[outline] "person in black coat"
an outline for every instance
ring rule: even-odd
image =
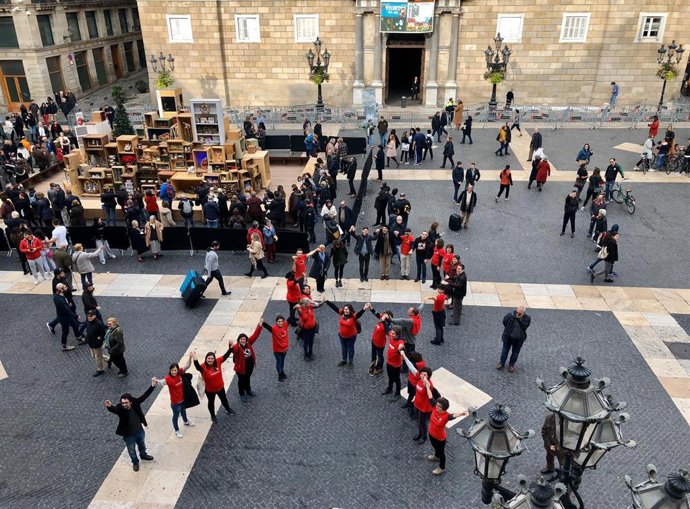
[[[501,354],[500,360],[496,367],[499,371],[503,369],[508,357],[508,353],[512,350],[511,356],[509,362],[509,372],[513,373],[515,370],[515,365],[521,349],[527,337],[526,332],[531,323],[531,317],[525,313],[526,309],[524,306],[519,306],[511,313],[506,314],[503,319],[504,330],[502,336],[503,348]]]
[[[138,258],[139,263],[144,261],[142,255],[148,251],[148,247],[146,246],[145,237],[144,231],[140,228],[138,222],[135,220],[131,222],[131,228],[129,228],[128,233],[132,250],[136,251]]]
[[[346,177],[348,181],[350,191],[349,194],[351,196],[356,196],[356,191],[354,187],[354,181],[356,173],[357,167],[357,162],[355,156],[349,156],[343,158],[346,170]]]
[[[377,226],[381,225],[386,224],[386,213],[388,205],[390,190],[389,186],[384,182],[382,182],[380,189],[375,199],[374,206],[377,214],[376,219],[374,225]]]
[[[542,147],[543,140],[540,131],[539,133],[539,128],[535,128],[530,142],[529,153],[528,161],[532,161],[532,156],[535,150]]]
[[[469,168],[467,169],[465,177],[465,185],[466,189],[469,185],[475,186],[480,179],[481,178],[481,174],[475,163],[471,163]]]
[[[574,238],[575,230],[575,215],[579,208],[579,202],[577,198],[577,190],[573,189],[565,198],[564,212],[562,228],[560,235],[563,236],[565,233],[566,226],[569,220],[571,227],[571,238]]]
[[[539,157],[535,157],[532,161],[532,165],[530,174],[527,188],[530,189],[532,184],[536,179],[538,171],[538,167],[541,162],[541,158]]]
[[[350,236],[354,238],[356,242],[354,250],[354,254],[358,256],[359,264],[360,282],[368,281],[368,274],[370,258],[374,251],[373,244],[373,238],[369,233],[368,227],[363,227],[360,235],[356,234],[354,225],[349,229]]]
[[[348,232],[353,224],[352,209],[346,205],[346,201],[342,200],[338,209],[338,217],[337,215],[338,224],[343,232]],[[350,237],[346,235],[346,241],[347,245],[350,245]]]
[[[471,185],[468,185],[466,189],[461,193],[459,197],[458,204],[460,208],[462,219],[462,227],[466,229],[477,202],[477,197],[473,190],[475,188]]]
[[[91,350],[91,355],[94,359],[96,363],[96,372],[92,375],[95,377],[101,376],[104,372],[105,365],[102,348],[104,343],[104,338],[107,330],[102,321],[98,318],[96,310],[89,310],[86,315],[87,320],[85,326],[85,334],[86,340]]]
[[[64,294],[67,288],[63,283],[58,283],[56,286],[56,290],[53,296],[53,300],[56,310],[57,318],[57,322],[60,323],[62,331],[61,337],[62,349],[64,351],[70,351],[75,349],[74,345],[67,346],[67,339],[70,327],[72,327],[76,334],[79,327],[77,314],[70,306]],[[81,337],[76,338],[81,342],[83,342]]]
[[[460,325],[463,301],[467,293],[467,276],[465,272],[465,266],[460,263],[454,278],[447,281],[445,285],[449,288],[449,292],[452,297],[452,320],[448,323],[455,326]]]
[[[217,201],[219,209],[220,226],[224,227],[228,225],[229,213],[228,202],[227,197],[224,192],[221,191],[217,196]]]
[[[454,147],[452,137],[449,135],[443,149],[443,160],[441,168],[445,168],[446,160],[450,160],[451,166],[455,165],[453,158],[454,154]]]
[[[382,172],[385,166],[385,158],[384,149],[383,145],[378,145],[378,150],[375,157],[375,166],[378,173],[377,180],[382,181]]]
[[[463,135],[462,139],[461,144],[465,143],[466,136],[469,140],[469,144],[473,144],[472,135],[471,137],[472,127],[472,123],[473,121],[472,116],[468,116],[461,128]]]
[[[433,242],[429,239],[428,232],[424,231],[414,241],[412,247],[415,253],[416,267],[416,277],[415,282],[419,282],[421,278],[422,283],[426,283],[426,265],[433,255]]]
[[[137,457],[136,449],[138,448],[140,456],[142,460],[151,461],[155,458],[146,452],[145,436],[145,432],[142,426],[147,426],[146,418],[141,408],[141,404],[151,395],[158,381],[153,377],[150,387],[137,399],[127,392],[120,397],[120,402],[116,406],[109,400],[105,400],[104,405],[108,411],[118,416],[119,420],[116,432],[117,435],[122,436],[125,443],[132,462],[134,471],[139,471],[139,457]]]
[[[327,272],[330,266],[331,260],[330,254],[326,250],[325,245],[321,244],[311,256],[312,264],[309,273],[309,277],[314,278],[316,281],[317,292],[322,293],[325,291],[324,285],[327,276]]]
[[[458,193],[459,195],[461,185],[464,181],[465,170],[462,166],[462,162],[458,161],[452,170],[452,180],[454,188],[454,202],[458,202]]]

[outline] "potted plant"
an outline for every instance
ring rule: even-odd
[[[661,79],[670,81],[674,79],[679,75],[679,71],[676,65],[668,62],[661,65],[657,71],[656,76]]]
[[[499,84],[505,80],[505,71],[495,70],[491,71],[485,71],[483,78],[493,84]]]
[[[325,71],[324,67],[318,67],[311,73],[309,79],[317,85],[321,85],[325,82],[329,81],[329,74]]]
[[[140,79],[135,82],[135,87],[139,93],[145,93],[149,91],[149,86],[147,81],[143,80]]]
[[[160,89],[171,88],[175,81],[174,77],[171,72],[166,70],[167,71],[162,71],[158,73],[156,80],[156,88],[160,90]]]

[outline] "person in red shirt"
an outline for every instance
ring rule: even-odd
[[[340,339],[341,349],[342,361],[337,364],[338,368],[347,365],[352,367],[355,350],[355,343],[357,336],[361,331],[361,326],[358,321],[364,312],[364,308],[355,314],[354,308],[350,303],[340,308],[326,299],[325,303],[333,310],[340,315],[339,324],[339,330],[338,334]]]
[[[430,344],[439,345],[444,342],[444,328],[446,320],[445,303],[446,298],[445,289],[442,285],[437,288],[437,295],[434,297],[428,297],[428,299],[433,301],[432,315],[435,331],[434,341],[433,339]]]
[[[276,362],[276,369],[278,373],[278,381],[283,382],[287,377],[284,371],[284,367],[286,355],[289,348],[289,326],[282,315],[278,315],[273,326],[269,325],[262,319],[261,324],[265,329],[271,332],[272,336],[272,348]]]
[[[310,285],[306,284],[302,286],[302,290],[301,297],[303,299],[313,300],[312,294],[311,293],[311,289]]]
[[[442,262],[441,264],[444,276],[450,272],[452,261],[455,257],[454,252],[454,246],[451,244],[446,245],[442,254]]]
[[[444,252],[444,243],[443,239],[438,238],[440,239],[436,239],[435,244],[433,250],[433,254],[431,258],[432,282],[431,288],[436,289],[441,282],[440,268],[441,268]]]
[[[419,370],[426,366],[421,354],[415,351],[406,353],[407,359],[415,366],[417,373],[408,372],[407,388],[408,394],[407,400],[401,404],[401,408],[407,408],[409,416],[411,420],[417,420],[416,411],[413,402],[414,396],[415,398],[416,385],[419,380]]]
[[[263,249],[265,245],[263,234],[260,227],[259,223],[254,220],[251,226],[247,232],[247,244],[251,246],[252,240],[252,235],[257,234],[261,243]]]
[[[402,353],[404,350],[404,340],[398,338],[398,335],[395,327],[388,332],[389,343],[386,352],[386,364],[388,380],[388,387],[381,395],[387,395],[393,393],[393,387],[395,384],[395,392],[390,402],[397,401],[400,397],[401,382],[400,379],[400,371],[402,364]]]
[[[262,322],[260,322],[250,337],[243,333],[239,335],[236,341],[230,341],[229,346],[233,356],[234,370],[238,377],[238,388],[240,399],[243,403],[248,403],[248,397],[254,397],[255,393],[251,389],[251,378],[256,362],[256,355],[253,346],[254,342],[260,337]]]
[[[417,370],[410,360],[405,356],[403,351],[403,358],[411,373],[419,376],[418,381],[415,387],[414,405],[417,413],[418,433],[413,439],[422,445],[426,440],[429,420],[433,408],[431,400],[438,399],[440,395],[431,382],[432,370],[426,366]]]
[[[146,191],[144,198],[145,205],[145,209],[147,214],[147,217],[152,215],[159,219],[159,207],[157,202],[157,198],[151,189]]]
[[[289,313],[288,324],[292,326],[297,326],[297,320],[295,314],[295,307],[302,297],[301,285],[302,281],[295,278],[295,271],[290,271],[285,275],[287,290],[286,299],[289,305]]]
[[[179,418],[181,415],[185,426],[194,426],[195,424],[187,417],[183,386],[183,375],[189,368],[191,364],[191,353],[190,353],[185,367],[181,368],[178,363],[172,363],[169,368],[169,373],[161,379],[156,379],[157,383],[161,386],[168,386],[171,404],[171,408],[173,413],[172,420],[173,428],[177,437],[182,439],[182,434],[179,428]]]
[[[323,302],[317,303],[313,302],[310,297],[301,299],[295,309],[299,315],[299,326],[298,333],[303,342],[304,359],[309,362],[313,360],[313,344],[315,335],[318,333],[319,325],[315,316],[314,310],[323,305]]]
[[[446,425],[448,421],[464,416],[468,414],[467,410],[456,413],[450,414],[447,411],[449,407],[449,401],[445,398],[441,397],[435,400],[433,409],[430,418],[428,431],[431,444],[434,450],[434,454],[428,455],[427,459],[432,462],[439,461],[439,466],[431,472],[434,475],[442,475],[445,471],[446,461],[445,448],[447,435],[446,434]]]
[[[389,322],[384,319],[384,315],[392,317],[393,315],[391,311],[386,311],[382,314],[377,313],[374,309],[370,308],[370,310],[379,320],[372,333],[371,348],[371,363],[369,367],[369,372],[370,376],[377,376],[382,373],[384,361],[383,354],[386,344],[388,331],[390,330]]]
[[[38,275],[40,273],[43,280],[48,282],[49,278],[47,272],[46,272],[41,259],[41,250],[44,249],[44,245],[42,241],[33,235],[32,231],[26,230],[23,235],[24,238],[19,242],[19,251],[26,256],[29,267],[34,280],[35,285],[39,284]]]
[[[218,423],[215,413],[215,397],[218,397],[227,414],[231,415],[235,415],[234,411],[229,405],[227,398],[222,371],[222,364],[230,357],[231,351],[230,349],[222,356],[217,358],[214,352],[208,352],[205,357],[204,363],[200,365],[198,361],[196,352],[192,352],[192,357],[195,367],[200,373],[205,384],[205,391],[208,401],[208,409],[213,423]]]
[[[410,264],[412,253],[412,246],[416,238],[411,233],[411,228],[405,228],[404,234],[400,238],[401,277],[402,280],[409,280]]]
[[[304,279],[306,273],[307,255],[303,254],[303,249],[298,249],[296,253],[292,258],[294,263],[294,270],[296,280],[300,279]]]

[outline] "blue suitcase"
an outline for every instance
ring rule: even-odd
[[[204,278],[196,271],[189,271],[182,284],[180,290],[185,306],[192,308],[197,304],[206,288],[206,283]]]

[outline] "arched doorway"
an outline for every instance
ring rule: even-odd
[[[422,104],[424,89],[424,78],[423,74],[426,37],[422,34],[389,34],[387,38],[386,57],[386,81],[385,100],[386,104],[399,104],[402,96],[410,97],[410,90],[415,76],[419,77],[420,87],[419,99],[413,102],[408,100],[408,105]]]

